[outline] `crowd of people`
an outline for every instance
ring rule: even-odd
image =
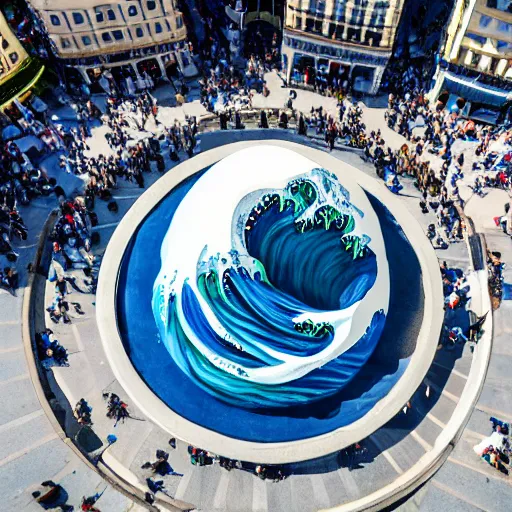
[[[53,330],[46,328],[41,332],[36,334],[35,338],[37,351],[39,359],[43,367],[47,369],[55,365],[60,366],[68,366],[68,355],[67,351],[54,336]]]
[[[510,424],[492,416],[490,420],[492,427],[492,431],[491,435],[485,438],[478,444],[474,446],[475,453],[491,466],[502,473],[508,475],[511,462],[512,451],[509,437],[510,433]]]
[[[17,105],[21,132],[40,138],[45,153],[64,151],[58,162],[62,172],[77,175],[85,181],[84,195],[68,198],[57,182],[35,167],[14,140],[5,140],[0,150],[0,252],[14,262],[17,257],[11,237],[26,239],[26,228],[17,208],[40,195],[54,193],[59,203],[59,217],[51,234],[52,256],[48,278],[54,286],[54,295],[48,310],[52,323],[70,323],[70,307],[79,315],[84,314],[78,302],[68,300],[71,293],[95,293],[101,257],[93,254],[92,247],[99,239],[92,229],[99,221],[94,211],[96,198],[107,201],[109,210],[116,213],[117,205],[111,194],[122,178],[143,188],[145,184],[144,174],[152,171],[152,161],[159,171],[165,171],[162,150],[167,147],[171,161],[179,161],[181,151],[192,157],[199,149],[198,137],[199,125],[195,117],[164,127],[159,119],[157,102],[147,91],[140,94],[129,90],[108,98],[104,115],[92,100],[77,104],[77,126],[69,129],[46,116],[39,117],[22,105]],[[374,164],[376,173],[394,194],[402,191],[401,178],[411,177],[422,196],[419,206],[424,213],[434,212],[438,223],[428,226],[427,235],[436,248],[447,248],[449,242],[463,238],[465,225],[460,212],[464,205],[457,184],[468,171],[463,151],[453,149],[459,141],[474,143],[477,158],[470,171],[475,173],[473,192],[481,196],[489,186],[510,190],[512,179],[511,152],[504,150],[512,139],[512,134],[505,130],[481,127],[460,118],[456,109],[447,111],[440,105],[430,105],[415,73],[408,71],[401,88],[389,97],[387,124],[408,140],[396,151],[387,146],[380,130],[367,131],[361,108],[345,100],[347,86],[341,78],[328,83],[318,73],[315,85],[319,91],[339,99],[336,115],[314,107],[308,114],[293,109],[294,93],[278,116],[278,127],[288,129],[291,115],[295,118],[298,135],[320,135],[332,152],[337,142],[364,150],[364,157]],[[201,102],[208,111],[219,114],[220,129],[227,129],[230,120],[235,130],[244,128],[240,111],[252,107],[252,92],[270,95],[263,76],[276,63],[271,49],[262,57],[250,56],[245,72],[235,68],[225,47],[214,41],[202,52],[206,71],[201,81]],[[258,478],[279,481],[289,476],[285,468],[266,465],[252,465],[213,454],[189,445],[190,462],[196,466],[218,464],[226,470],[239,469],[253,472]],[[464,274],[443,264],[441,268],[446,307],[452,309],[463,306],[468,297]],[[68,353],[48,328],[35,337],[39,358],[45,367],[68,364]],[[93,122],[103,122],[109,128],[106,138],[112,154],[91,156],[88,143]],[[118,424],[131,416],[127,404],[114,393],[107,394],[107,416]],[[508,451],[494,440],[482,449],[481,456],[502,472]],[[447,330],[450,344],[475,340],[482,322],[479,318],[467,331],[455,326]],[[169,464],[169,453],[158,449],[155,461],[142,466],[161,476],[178,475]],[[92,409],[83,397],[74,408],[74,415],[79,425],[92,425]],[[14,292],[18,285],[17,270],[11,266],[0,270],[0,285]],[[366,449],[357,444],[342,450],[341,457],[350,470]],[[494,253],[489,257],[490,273],[501,276],[502,263]],[[512,234],[512,224],[508,210],[496,223],[508,234]],[[164,481],[148,478],[148,485],[153,494],[164,489]],[[261,109],[259,123],[260,128],[269,128],[267,112]],[[493,426],[501,441],[508,426],[498,422]],[[431,165],[433,158],[442,160],[440,168]],[[74,270],[83,271],[84,279],[77,280]],[[154,123],[155,129],[146,129],[148,122]],[[180,88],[180,96],[184,98],[187,91]]]
[[[460,99],[448,109],[445,100],[432,105],[419,85],[420,81],[412,71],[407,70],[400,93],[390,94],[386,115],[388,126],[404,136],[409,142],[403,145],[399,152],[394,170],[395,174],[412,176],[423,197],[420,206],[424,212],[434,211],[438,219],[437,234],[433,228],[429,228],[429,237],[437,247],[446,247],[449,241],[462,238],[464,223],[458,211],[465,205],[460,195],[459,182],[471,173],[470,188],[473,193],[481,197],[486,196],[485,188],[499,188],[511,192],[512,131],[505,126],[478,125],[473,121],[459,116],[465,100]],[[496,222],[505,232],[511,235],[507,203],[505,214]],[[467,163],[465,154],[469,150],[471,157]],[[442,164],[434,166],[432,160],[436,160]]]

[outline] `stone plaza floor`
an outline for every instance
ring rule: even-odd
[[[144,417],[133,405],[114,377],[104,353],[96,324],[94,296],[74,292],[69,299],[80,303],[86,315],[72,315],[71,325],[54,324],[46,317],[47,324],[70,353],[69,366],[51,368],[53,391],[59,401],[71,408],[84,396],[92,406],[93,431],[104,443],[108,434],[115,434],[119,440],[104,454],[104,461],[117,473],[127,472],[143,488],[149,473],[141,468],[144,462],[155,460],[156,449],[169,450],[171,466],[184,477],[168,476],[163,479],[170,495],[202,511],[315,511],[349,503],[395,482],[430,450],[449,421],[466,385],[473,355],[467,346],[458,351],[439,350],[423,385],[412,399],[412,409],[396,418],[367,439],[368,460],[352,471],[339,466],[335,456],[319,459],[298,467],[292,476],[279,483],[264,482],[245,471],[226,471],[218,466],[198,467],[190,465],[185,444],[178,442],[176,451],[168,445],[169,435]],[[20,322],[26,266],[33,258],[40,230],[47,215],[56,205],[54,198],[38,199],[21,212],[29,229],[29,239],[18,246],[21,255],[18,265],[22,283],[16,298],[0,290],[0,327],[2,334],[0,370],[0,430],[3,434],[0,446],[0,490],[4,500],[1,510],[41,510],[30,494],[41,481],[51,479],[62,484],[69,493],[69,502],[77,506],[82,496],[108,489],[97,504],[102,511],[139,510],[130,500],[103,481],[99,475],[87,467],[56,434],[41,408],[30,381],[22,343]],[[481,461],[471,448],[490,433],[489,415],[512,421],[511,336],[509,301],[505,301],[495,313],[493,352],[484,388],[469,422],[457,446],[439,472],[415,494],[397,508],[404,511],[445,509],[457,511],[506,510],[512,496],[511,481]],[[474,220],[477,231],[485,234],[489,249],[502,251],[504,262],[511,258],[510,241],[494,224],[492,218],[501,214],[508,197],[503,191],[491,190],[485,198],[472,196],[464,211]],[[101,237],[95,252],[102,254],[119,221],[142,192],[133,185],[121,181],[113,195],[119,206],[119,213],[108,212],[105,202],[96,201],[100,224],[95,229]],[[132,414],[145,421],[129,420],[114,427],[114,421],[105,417],[106,403],[102,395],[113,391],[129,404]],[[431,214],[423,215],[419,207],[420,195],[410,179],[403,179],[401,197],[411,213],[425,229],[436,218]],[[403,138],[386,127],[383,110],[363,107],[365,124],[372,129],[381,129],[388,145],[397,148],[403,144]],[[447,250],[437,251],[439,259],[465,271],[471,266],[466,242],[452,243]],[[268,98],[255,96],[254,106],[281,108],[289,94],[273,74],[268,77],[272,92]],[[201,134],[201,149],[205,150],[246,138],[248,133],[229,131]],[[299,90],[294,107],[305,112],[322,104],[326,110],[334,112],[336,101]],[[333,155],[374,177],[374,168],[354,152],[334,150]],[[92,152],[101,153],[107,149],[104,127],[96,127],[89,143]],[[185,111],[201,116],[201,106],[193,102],[182,109],[164,107],[169,118]],[[77,434],[76,422],[67,414],[65,431],[72,437]],[[57,158],[51,155],[44,165],[56,174]],[[148,186],[157,181],[160,174],[155,170],[145,178]],[[80,185],[69,176],[66,191]],[[262,130],[259,136],[272,138],[276,132]],[[53,286],[47,283],[46,302],[50,300]],[[165,154],[166,167],[170,173],[174,165]],[[469,198],[469,188],[461,185],[461,193]],[[505,280],[512,281],[511,271],[507,266]],[[428,384],[431,396],[424,396]]]

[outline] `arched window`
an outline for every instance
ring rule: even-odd
[[[72,14],[74,22],[77,25],[83,24],[84,22],[84,18],[82,14],[78,12],[73,12]]]

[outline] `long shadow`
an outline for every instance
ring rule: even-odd
[[[82,451],[89,453],[103,447],[103,442],[89,427],[85,430],[77,422],[74,417],[72,407],[56,382],[53,371],[44,369],[38,359],[34,338],[32,338],[32,346],[36,359],[36,365],[40,381],[47,400],[59,424],[68,437],[75,440]],[[35,270],[36,274],[33,283],[31,306],[32,334],[43,331],[46,327],[45,318],[45,299],[46,279],[51,259],[51,243],[49,239],[45,239],[45,243],[39,262]],[[79,443],[83,440],[83,445]]]
[[[390,449],[401,441],[420,425],[424,421],[427,414],[432,411],[441,398],[444,390],[457,360],[463,356],[464,344],[460,343],[455,345],[452,350],[447,350],[444,345],[439,349],[434,358],[433,364],[428,372],[424,381],[410,399],[411,408],[406,413],[400,412],[381,428],[386,431],[386,435],[379,439],[379,447],[382,451]],[[445,315],[444,325],[451,327],[458,325],[464,330],[469,324],[469,314],[462,307],[454,311],[448,310]],[[427,395],[427,385],[430,385],[428,398]],[[452,403],[454,409],[456,404]]]

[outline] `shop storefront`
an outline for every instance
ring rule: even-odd
[[[496,125],[509,120],[512,102],[512,90],[508,90],[480,82],[474,77],[461,75],[448,70],[439,71],[435,85],[431,93],[431,99],[445,103],[446,108],[451,109],[455,104],[459,107],[461,116],[482,123]]]
[[[369,94],[377,94],[382,76],[390,56],[390,52],[385,52],[352,45],[343,45],[327,41],[323,42],[303,36],[292,36],[285,31],[282,48],[283,61],[286,71],[288,83],[295,84],[314,85],[318,78],[330,85],[335,80],[347,83],[354,91]]]
[[[197,69],[191,57],[188,47],[185,42],[171,43],[157,45],[142,49],[106,55],[76,59],[61,59],[66,75],[74,83],[84,82],[90,89],[95,89],[98,81],[104,71],[108,71],[116,81],[125,79],[129,76],[136,82],[145,78],[146,72],[153,81],[164,80],[181,75],[186,77],[197,75]]]

